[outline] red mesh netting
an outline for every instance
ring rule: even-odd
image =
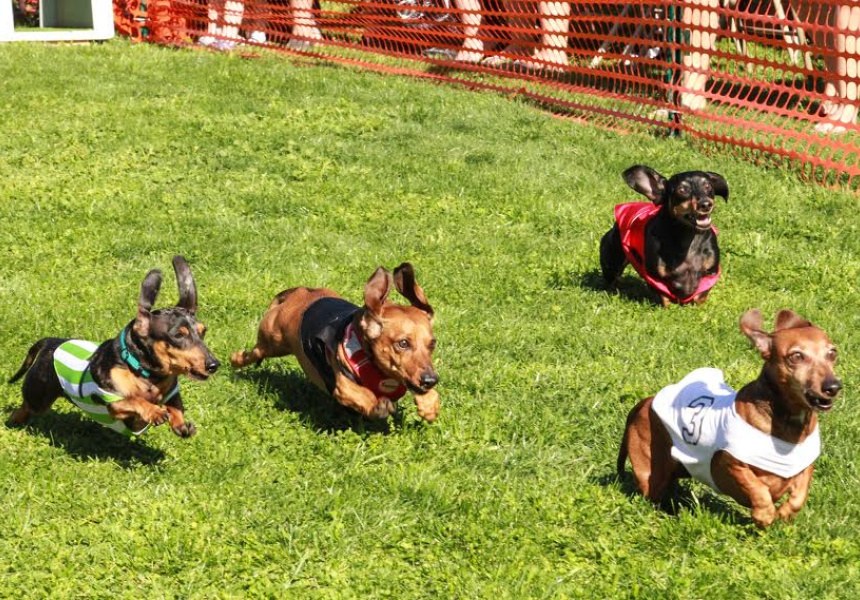
[[[141,5],[141,0],[114,0],[113,4],[114,24],[118,35],[126,36],[136,40],[140,40],[144,38],[143,30],[145,26],[146,14]]]
[[[527,96],[556,112],[617,129],[644,129],[687,134],[707,147],[723,147],[758,162],[789,167],[820,183],[858,187],[860,139],[857,117],[860,50],[860,3],[835,0],[620,0],[553,2],[498,0],[248,0],[151,0],[147,12],[148,39],[154,42],[192,44],[228,51],[240,45],[259,46],[396,73],[413,75]],[[139,0],[115,0],[121,32],[128,31],[126,15],[138,16]]]

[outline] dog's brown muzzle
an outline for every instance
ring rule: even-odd
[[[412,393],[422,395],[420,394],[425,394],[435,387],[439,380],[438,374],[433,369],[425,371],[421,374],[417,385],[410,382],[406,383],[407,387]]]
[[[826,412],[833,408],[835,398],[841,390],[843,386],[840,380],[835,378],[826,378],[821,387],[822,395],[809,390],[805,393],[805,399],[814,410]]]
[[[220,366],[220,361],[215,356],[210,353],[209,352],[204,364],[205,371],[199,371],[193,368],[189,370],[189,377],[196,380],[206,380],[208,377],[216,372]]]

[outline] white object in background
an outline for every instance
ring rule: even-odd
[[[40,29],[30,28],[15,31],[12,2],[0,0],[0,42],[9,41],[86,41],[111,39],[114,35],[114,24],[112,0],[40,0]],[[48,31],[41,28],[53,28]]]

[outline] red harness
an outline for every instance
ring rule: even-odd
[[[693,301],[695,297],[711,289],[717,282],[720,276],[720,266],[715,274],[702,277],[695,292],[686,298],[678,298],[664,282],[651,276],[647,271],[644,264],[645,230],[647,224],[660,210],[659,206],[649,203],[637,203],[618,204],[615,208],[615,217],[621,236],[621,242],[624,253],[628,261],[646,282],[655,290],[672,301],[679,304],[685,304]],[[718,232],[717,228],[710,226],[715,236]]]
[[[360,385],[372,391],[377,397],[382,396],[394,402],[404,396],[407,390],[406,386],[396,379],[386,376],[373,362],[371,358],[365,351],[358,332],[351,321],[346,328],[341,342],[349,369]]]

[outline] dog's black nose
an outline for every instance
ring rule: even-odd
[[[713,209],[714,203],[710,198],[702,198],[697,202],[697,206],[699,210],[704,211],[709,211]]]
[[[220,366],[220,362],[214,357],[211,357],[205,364],[206,371],[211,374],[215,373]]]
[[[828,397],[832,398],[836,396],[843,386],[839,380],[834,379],[823,382],[825,383],[822,386],[822,390]]]
[[[438,382],[438,375],[435,373],[424,373],[420,379],[420,383],[423,389],[428,390],[433,388]]]

